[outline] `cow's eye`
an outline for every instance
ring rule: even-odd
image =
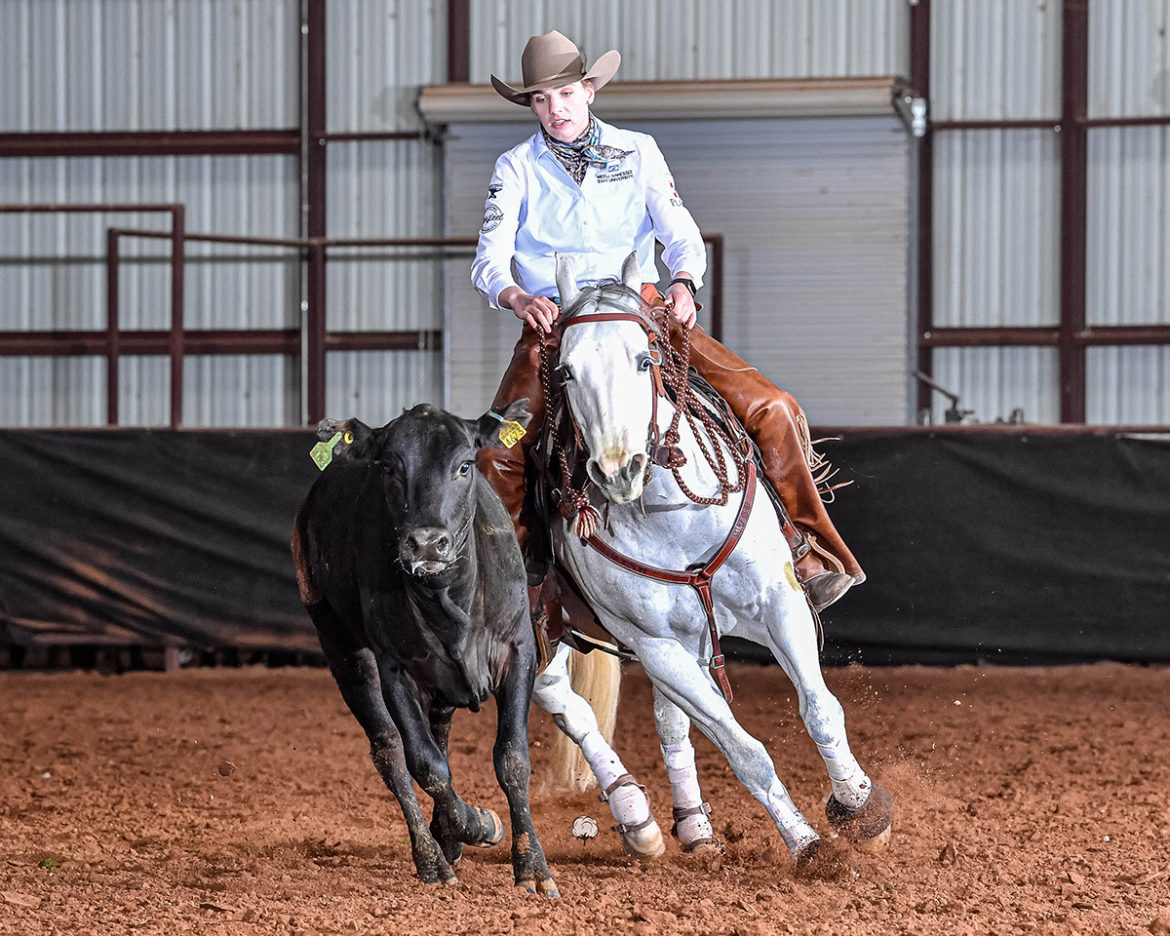
[[[461,464],[458,469],[459,476],[464,477],[470,474],[473,468],[474,464],[473,462],[469,460]]]

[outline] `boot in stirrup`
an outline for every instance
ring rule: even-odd
[[[808,550],[795,563],[796,574],[806,593],[809,603],[816,612],[820,612],[840,599],[855,583],[854,578],[844,571],[843,564],[819,545],[813,535],[807,535]]]

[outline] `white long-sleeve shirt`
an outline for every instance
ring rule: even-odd
[[[700,287],[707,264],[705,247],[696,223],[679,196],[664,157],[652,136],[615,127],[594,118],[600,128],[600,143],[609,161],[604,169],[590,167],[579,187],[545,143],[541,130],[498,158],[492,175],[471,278],[476,289],[493,308],[501,308],[498,299],[501,290],[514,285],[533,295],[555,296],[555,254],[570,254],[574,257],[579,288],[620,274],[622,263],[631,250],[636,250],[645,283],[660,281],[655,263],[654,240],[663,243],[663,259],[672,277],[685,270]]]

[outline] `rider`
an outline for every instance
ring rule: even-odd
[[[539,330],[555,338],[553,324],[559,315],[555,279],[555,254],[573,254],[579,286],[590,285],[619,270],[633,245],[642,266],[644,300],[652,306],[669,309],[679,331],[690,328],[691,364],[723,396],[762,452],[764,471],[808,547],[798,547],[795,569],[815,609],[825,608],[866,577],[827,515],[813,471],[825,468],[822,458],[812,451],[806,419],[797,401],[697,326],[694,295],[706,270],[706,252],[699,229],[678,194],[666,163],[653,137],[607,125],[589,112],[596,92],[612,78],[621,62],[619,52],[609,50],[590,67],[570,39],[555,31],[529,39],[522,56],[522,85],[515,88],[492,75],[494,89],[512,103],[531,108],[541,129],[497,159],[489,188],[472,276],[475,288],[493,308],[510,311],[525,325],[492,407],[499,410],[515,399],[528,396],[534,417],[522,445],[480,449],[479,465],[495,487],[515,522],[522,549],[527,539],[524,510],[526,448],[536,437],[545,412],[539,373]],[[672,276],[664,297],[657,287],[654,240],[663,244],[663,260]]]

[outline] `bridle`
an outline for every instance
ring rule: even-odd
[[[586,493],[588,481],[579,489],[574,488],[568,459],[557,433],[557,419],[552,414],[551,352],[543,332],[540,337],[540,375],[548,411],[549,455],[558,459],[561,472],[559,511],[582,542],[621,568],[651,580],[694,587],[707,619],[712,654],[706,662],[728,704],[734,697],[725,671],[711,589],[711,579],[737,547],[750,517],[756,490],[756,468],[746,437],[736,438],[714,420],[706,406],[692,396],[688,383],[690,337],[684,329],[681,351],[677,351],[650,325],[652,310],[643,303],[640,313],[617,311],[571,314],[561,321],[561,333],[574,325],[633,321],[645,331],[651,356],[652,415],[647,434],[648,459],[644,482],[648,482],[653,464],[671,471],[682,492],[692,501],[703,505],[727,505],[730,494],[743,491],[743,497],[734,523],[713,558],[705,563],[696,563],[683,570],[664,569],[642,563],[614,549],[597,535],[601,517]],[[680,419],[704,424],[712,446],[708,449],[696,427],[693,435],[703,456],[720,481],[720,494],[714,498],[694,494],[679,474],[687,459],[678,447]],[[661,434],[658,423],[658,399],[666,396],[668,387],[674,396],[675,413],[666,432]],[[579,426],[565,393],[562,402],[581,451],[585,448]],[[729,482],[724,445],[730,453],[738,471],[735,483]]]

